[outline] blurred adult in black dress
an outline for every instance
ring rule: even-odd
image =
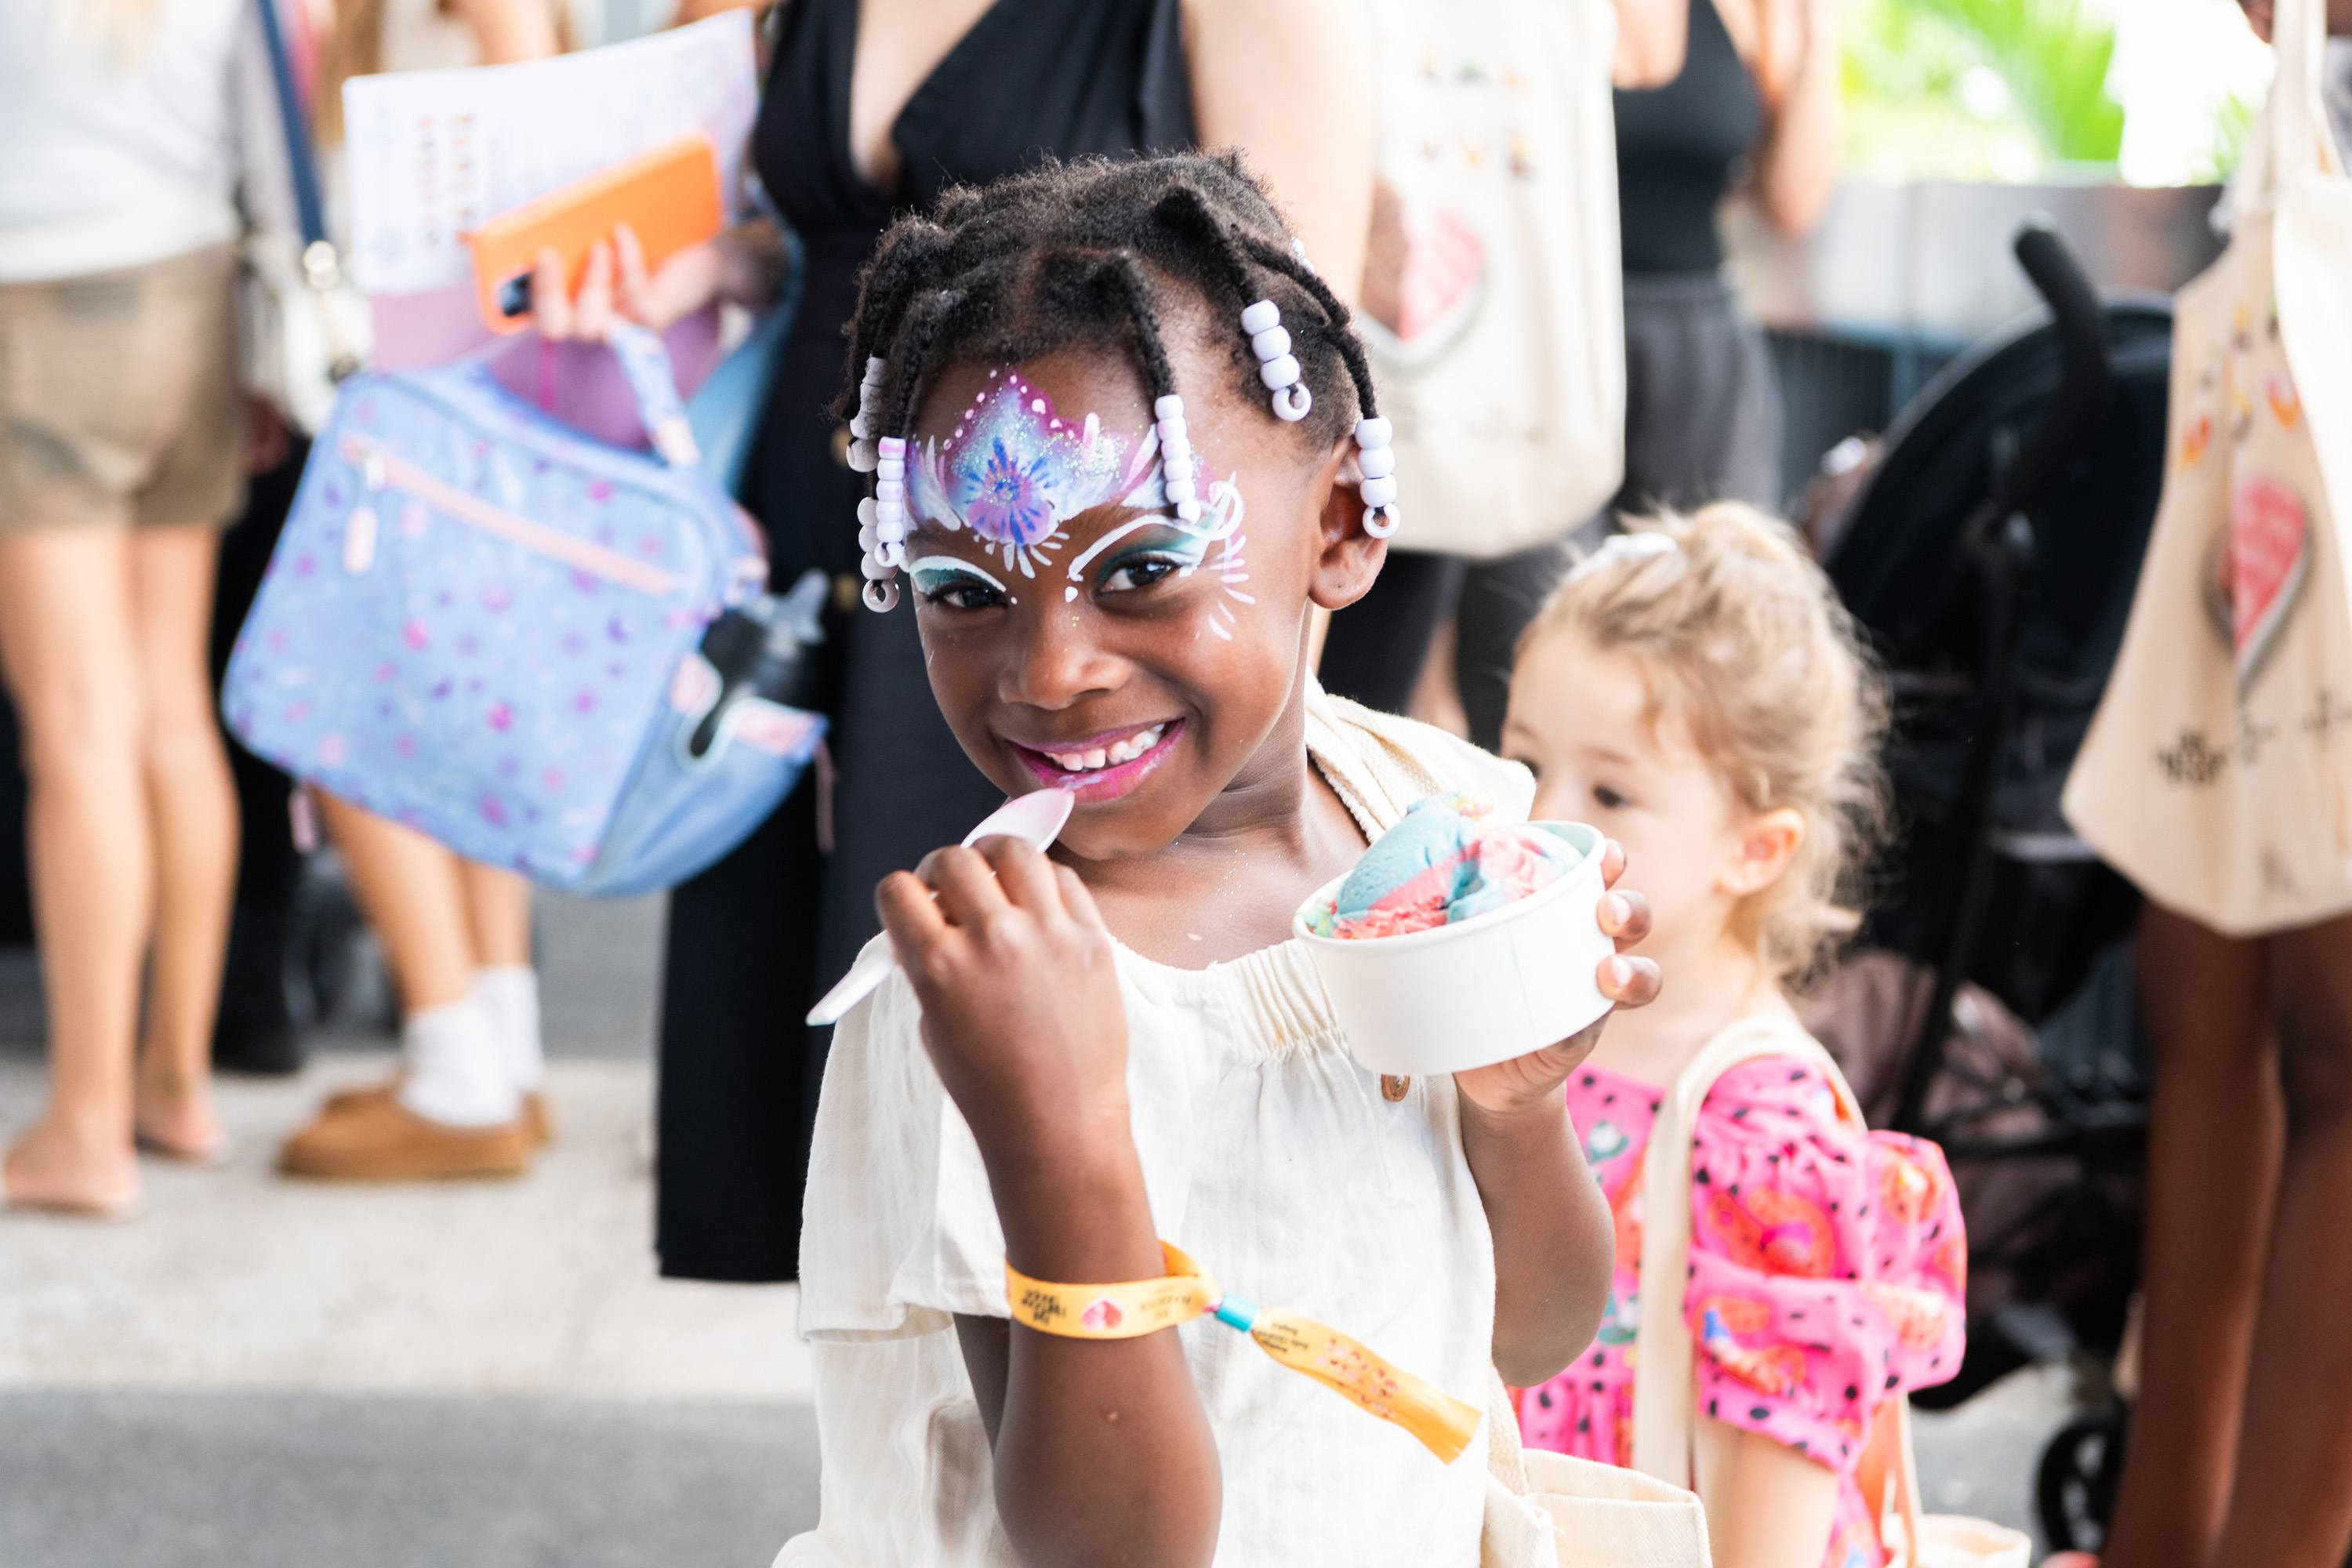
[[[928,205],[950,184],[985,182],[1051,155],[1118,155],[1200,145],[1240,147],[1277,195],[1325,274],[1350,296],[1361,272],[1371,193],[1372,121],[1369,58],[1346,0],[791,0],[779,19],[753,152],[762,182],[808,255],[802,302],[751,460],[745,500],[770,531],[772,583],[787,586],[812,567],[832,574],[837,591],[828,623],[829,709],[837,779],[828,792],[812,779],[740,848],[673,896],[661,1018],[657,1248],[665,1274],[747,1282],[794,1278],[808,1144],[829,1032],[806,1030],[800,1019],[877,928],[870,900],[878,879],[963,835],[1002,799],[966,762],[931,700],[910,615],[874,616],[856,605],[855,506],[863,484],[845,465],[845,432],[824,410],[843,383],[842,328],[855,309],[857,270],[895,210]],[[616,289],[596,286],[544,327],[591,333],[614,311],[656,321],[720,293],[756,300],[758,268],[725,249],[757,252],[756,235],[721,240],[717,257],[676,259],[646,281],[621,258]]]

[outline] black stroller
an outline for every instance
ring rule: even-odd
[[[2146,1119],[2145,1075],[2130,1020],[2122,953],[2137,898],[2065,827],[2058,798],[2118,647],[2163,477],[2171,313],[2163,297],[2096,295],[2054,233],[2038,223],[2019,232],[2014,252],[2049,309],[1976,346],[1945,369],[1902,414],[1827,554],[1828,572],[1887,665],[1897,703],[1889,762],[1902,832],[1863,940],[1908,961],[1916,992],[1873,1110],[1885,1124],[1942,1142],[1964,1191],[2039,1172],[1990,1226],[1972,1213],[1969,1349],[1962,1373],[1920,1404],[1950,1406],[2026,1363],[2070,1360],[2092,1380],[2095,1412],[2062,1431],[2042,1458],[2038,1492],[2043,1527],[2053,1546],[2093,1546],[2111,1500],[2125,1427],[2108,1380],[2137,1271],[2138,1200]],[[2042,1049],[2006,1057],[1967,1049],[1952,1020],[1964,986],[1981,987],[2042,1036]],[[2100,1021],[2080,998],[2104,987],[2111,1004]]]

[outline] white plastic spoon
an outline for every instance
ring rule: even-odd
[[[1019,838],[1042,852],[1053,844],[1076,806],[1073,791],[1047,787],[1013,798],[981,822],[961,842],[968,847],[985,837],[1000,836]],[[887,942],[871,945],[806,1016],[808,1026],[833,1025],[879,984],[897,964],[892,948]]]

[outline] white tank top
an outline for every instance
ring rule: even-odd
[[[142,47],[121,47],[59,23],[91,11],[91,0],[6,0],[0,4],[0,282],[61,279],[140,265],[229,240],[238,226],[232,199],[236,153],[231,78],[247,0],[154,0]]]

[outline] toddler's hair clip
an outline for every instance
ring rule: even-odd
[[[1610,563],[1637,563],[1655,557],[1679,553],[1679,544],[1672,536],[1656,531],[1644,530],[1611,535],[1589,555],[1573,566],[1568,575],[1568,580],[1574,581]]]
[[[1006,1265],[1007,1300],[1012,1320],[1038,1331],[1066,1338],[1107,1340],[1134,1338],[1210,1316],[1249,1336],[1276,1361],[1331,1388],[1372,1415],[1403,1428],[1446,1464],[1465,1450],[1480,1420],[1481,1411],[1390,1363],[1355,1340],[1318,1322],[1286,1312],[1259,1309],[1238,1295],[1224,1291],[1183,1251],[1163,1241],[1160,1245],[1168,1276],[1158,1279],[1099,1285],[1063,1285],[1036,1280]]]

